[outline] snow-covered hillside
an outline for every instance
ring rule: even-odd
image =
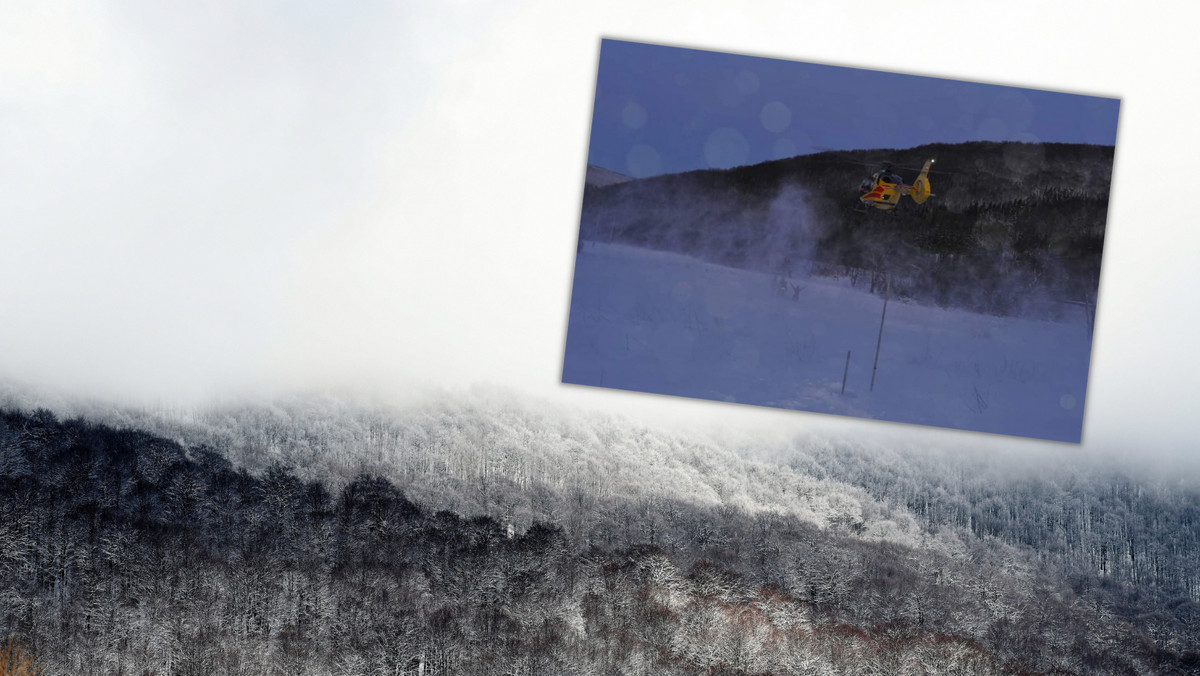
[[[1056,322],[983,315],[892,300],[888,304],[874,388],[869,387],[884,300],[842,281],[815,277],[786,279],[786,289],[770,274],[725,267],[666,252],[590,242],[580,250],[575,273],[563,375],[563,382],[1074,442],[1080,441],[1092,335],[1083,313],[1077,320]]]
[[[593,165],[587,165],[586,172],[585,184],[600,187],[622,183],[632,180],[629,176],[601,167]]]

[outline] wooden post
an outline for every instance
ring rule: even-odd
[[[841,390],[841,394],[844,395],[844,393],[848,372],[848,367],[850,362],[851,352],[852,351],[848,350],[846,360]]]
[[[890,279],[886,281],[885,292],[885,302],[883,308],[874,361],[870,386],[870,391],[873,391],[882,339],[885,318],[887,306],[890,294]]]

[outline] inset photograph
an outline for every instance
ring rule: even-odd
[[[1081,438],[1117,129],[1119,99],[604,39],[601,47],[562,380],[567,383],[1079,443]]]

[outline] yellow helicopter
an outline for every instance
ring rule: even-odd
[[[859,187],[859,211],[865,211],[871,208],[890,211],[896,208],[902,196],[909,196],[918,204],[924,203],[928,198],[933,196],[931,184],[928,175],[935,160],[930,158],[924,165],[918,177],[910,184],[905,184],[900,176],[893,171],[893,165],[884,162],[882,169],[876,172],[869,178],[863,180]]]

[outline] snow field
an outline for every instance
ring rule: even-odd
[[[1092,336],[1084,319],[1060,322],[991,316],[889,300],[874,389],[869,388],[884,299],[837,279],[793,276],[782,294],[775,275],[709,264],[683,255],[628,246],[586,242],[577,259],[562,381],[586,385],[1073,442],[1080,441]],[[841,386],[848,350],[851,354],[844,394]]]

